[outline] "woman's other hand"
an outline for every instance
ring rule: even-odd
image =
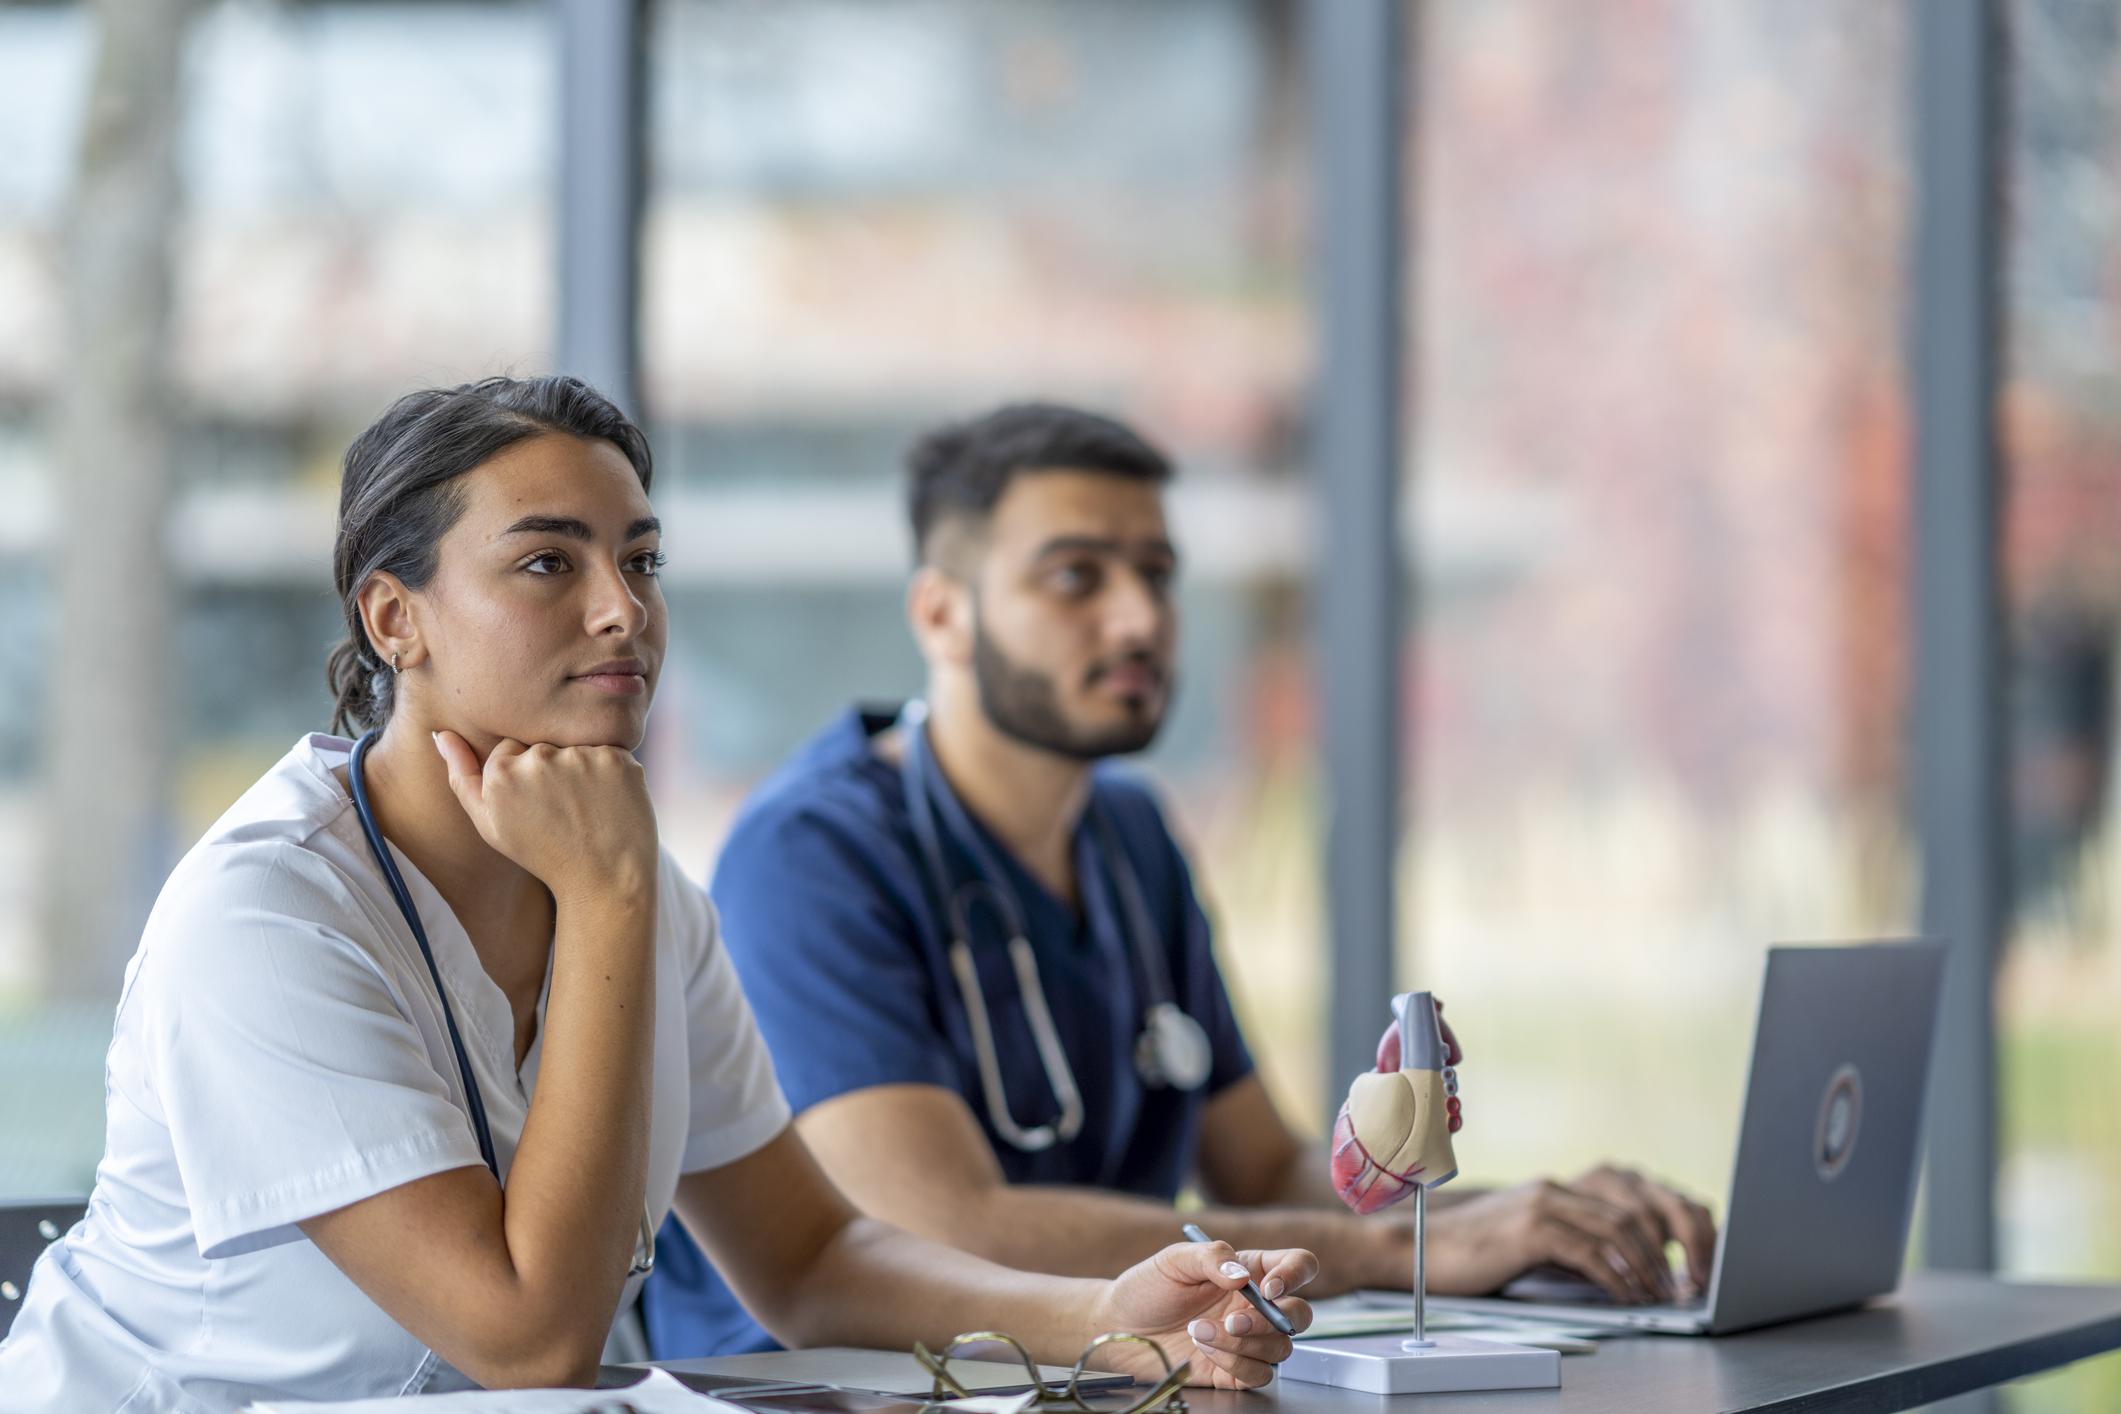
[[[1255,1388],[1271,1381],[1275,1366],[1291,1354],[1292,1341],[1274,1329],[1251,1305],[1241,1291],[1246,1279],[1254,1279],[1300,1333],[1312,1323],[1310,1304],[1292,1294],[1316,1278],[1319,1263],[1311,1252],[1299,1249],[1239,1252],[1220,1242],[1173,1244],[1121,1274],[1109,1285],[1099,1317],[1100,1329],[1130,1331],[1156,1341],[1173,1363],[1192,1362],[1189,1383],[1225,1389]],[[1102,1349],[1113,1367],[1152,1381],[1163,1378],[1164,1370],[1139,1347],[1117,1342]]]

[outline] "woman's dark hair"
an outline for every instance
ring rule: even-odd
[[[944,522],[984,520],[1017,475],[1057,469],[1082,470],[1162,485],[1170,480],[1173,470],[1167,458],[1130,427],[1100,414],[1062,404],[1029,402],[1003,405],[979,417],[938,427],[918,437],[907,454],[907,507],[919,560],[929,562],[935,530]]]
[[[440,540],[463,511],[464,499],[456,480],[514,444],[550,431],[611,442],[628,458],[645,491],[653,479],[651,451],[642,432],[612,402],[576,377],[550,376],[521,379],[497,376],[450,388],[428,389],[403,396],[352,442],[345,457],[334,556],[334,579],[347,624],[347,636],[330,653],[325,676],[335,699],[332,731],[352,735],[387,722],[394,704],[394,673],[367,638],[357,596],[375,573],[390,572],[412,590],[424,589],[436,572]]]

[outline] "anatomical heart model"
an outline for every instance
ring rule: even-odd
[[[1376,1069],[1355,1078],[1333,1128],[1331,1168],[1336,1191],[1351,1208],[1368,1215],[1412,1196],[1412,1336],[1402,1332],[1309,1340],[1299,1343],[1279,1368],[1283,1379],[1386,1394],[1557,1387],[1561,1384],[1558,1353],[1450,1332],[1429,1335],[1426,1326],[1425,1220],[1427,1191],[1457,1176],[1452,1134],[1461,1125],[1455,1073],[1456,1047],[1441,1023],[1439,1005],[1427,991],[1393,997],[1395,1022],[1378,1043]]]
[[[1379,1041],[1375,1069],[1356,1077],[1339,1114],[1332,1134],[1332,1175],[1336,1191],[1351,1208],[1362,1214],[1374,1213],[1422,1189],[1436,1188],[1458,1174],[1450,1133],[1459,1127],[1455,1076],[1436,1005],[1430,992],[1395,995],[1392,1004],[1396,1020]]]

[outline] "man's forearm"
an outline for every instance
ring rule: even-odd
[[[1306,1294],[1323,1297],[1359,1287],[1402,1284],[1411,1266],[1411,1229],[1408,1222],[1360,1217],[1345,1211],[1314,1206],[1264,1207],[1211,1207],[1187,1214],[1161,1200],[1080,1187],[1005,1185],[950,1208],[950,1217],[917,1225],[919,1231],[1009,1266],[1076,1276],[1110,1277],[1179,1239],[1183,1222],[1196,1222],[1212,1236],[1241,1249],[1306,1248],[1319,1256],[1321,1272]]]
[[[1241,1203],[1240,1206],[1320,1208],[1338,1211],[1345,1207],[1332,1186],[1329,1147],[1323,1143],[1305,1143],[1297,1148],[1257,1204]]]
[[[1273,1194],[1265,1203],[1273,1206],[1341,1208],[1344,1204],[1330,1181],[1330,1150],[1325,1144],[1305,1145],[1298,1159],[1285,1170]],[[1433,1214],[1493,1190],[1487,1187],[1454,1182],[1430,1192],[1428,1203]]]

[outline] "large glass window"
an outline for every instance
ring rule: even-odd
[[[1221,954],[1270,1082],[1284,1101],[1316,1119],[1321,991],[1308,742],[1293,656],[1301,635],[1301,490],[1291,461],[1308,358],[1286,7],[1224,0],[1073,0],[1000,6],[968,0],[674,0],[654,9],[651,165],[644,314],[648,414],[663,463],[675,642],[655,730],[664,827],[690,865],[705,870],[737,799],[780,757],[856,699],[897,699],[922,682],[901,602],[910,556],[901,508],[900,456],[918,428],[1024,397],[1079,402],[1128,419],[1170,451],[1182,470],[1172,500],[1182,554],[1183,688],[1151,764],[1197,851],[1196,871],[1221,925]]]
[[[1999,1254],[2005,1269],[2038,1276],[2112,1279],[2121,1269],[2121,1109],[2114,1092],[2121,1059],[2113,1018],[2121,1011],[2121,948],[2115,945],[2121,841],[2115,818],[2117,645],[2121,645],[2121,424],[2115,419],[2117,334],[2121,334],[2121,182],[2115,175],[2121,135],[2121,19],[2110,4],[2015,0],[2008,4],[2003,439],[2007,471],[2008,709],[2013,925],[1999,972],[2001,1131]],[[2065,1410],[2121,1406],[2121,1360],[2110,1358],[2028,1385],[2017,1408]]]
[[[1422,7],[1417,53],[1412,358],[1418,560],[1405,971],[1446,995],[1469,1052],[1462,1162],[1477,1179],[1512,1179],[1628,1155],[1720,1204],[1728,1182],[1764,949],[1775,942],[1902,936],[1914,930],[1913,876],[1902,809],[1907,458],[1900,345],[1906,183],[1902,9],[1831,4],[1592,7],[1517,1]]]
[[[1624,1154],[1717,1200],[1727,1181],[1763,948],[1774,942],[1904,935],[1919,927],[1908,811],[1908,7],[1809,0],[1634,6],[1491,0],[1409,6],[1407,785],[1401,978],[1444,994],[1468,1046],[1465,1172],[1504,1181]],[[899,456],[916,430],[1011,398],[1077,400],[1132,420],[1177,459],[1184,689],[1150,767],[1189,841],[1245,1024],[1276,1095],[1300,1122],[1322,1125],[1324,973],[1309,591],[1310,155],[1296,6],[1287,0],[661,0],[650,12],[642,402],[661,465],[675,642],[649,752],[665,841],[704,875],[742,793],[848,702],[917,692],[921,669],[904,626]],[[0,1196],[86,1191],[102,1140],[101,1062],[119,970],[156,886],[182,849],[328,707],[320,669],[340,626],[327,563],[339,458],[350,435],[408,388],[552,365],[558,74],[550,7],[539,0],[220,0],[182,34],[168,210],[148,212],[170,310],[95,308],[165,351],[147,426],[169,475],[76,515],[59,427],[83,324],[69,216],[98,155],[82,138],[100,35],[90,8],[0,7],[0,858]],[[2121,424],[2115,420],[2120,20],[2107,0],[2008,0],[2006,383],[2013,925],[2001,967],[2003,1262],[2017,1273],[2113,1277],[2121,1268],[2121,1111],[2114,1104],[2121,838],[2113,823],[2121,600]],[[53,673],[81,589],[169,608],[156,650],[71,682]],[[63,813],[91,791],[150,823],[103,866],[101,900],[54,864]],[[164,736],[135,768],[90,771],[63,747],[116,701]],[[2023,1409],[2121,1406],[2121,1365],[2111,1359],[2012,1391]],[[84,528],[150,530],[157,555],[109,556]]]
[[[211,5],[190,24],[174,112],[175,206],[153,231],[172,291],[166,334],[113,291],[87,294],[115,329],[165,341],[160,405],[149,409],[150,436],[167,440],[168,482],[94,508],[94,524],[62,523],[60,390],[84,378],[67,278],[83,247],[66,225],[89,162],[81,131],[99,41],[95,11],[72,5],[0,6],[0,123],[10,154],[0,166],[0,503],[0,866],[0,1195],[86,1193],[103,1138],[101,1064],[121,969],[161,878],[183,849],[301,734],[326,725],[323,657],[342,629],[328,568],[339,458],[351,434],[409,388],[548,364],[552,325],[551,180],[555,60],[545,5],[523,3]],[[50,664],[68,622],[62,556],[94,573],[96,593],[169,604],[163,657],[123,661],[80,681],[57,682]],[[147,704],[163,743],[146,770],[72,770],[58,747],[70,720],[101,720],[118,694]],[[98,879],[53,866],[64,834],[50,823],[85,791],[101,792],[150,819],[141,847],[97,858]],[[156,516],[167,565],[131,562],[102,548],[136,517]],[[98,888],[123,901],[112,911],[94,907]]]

